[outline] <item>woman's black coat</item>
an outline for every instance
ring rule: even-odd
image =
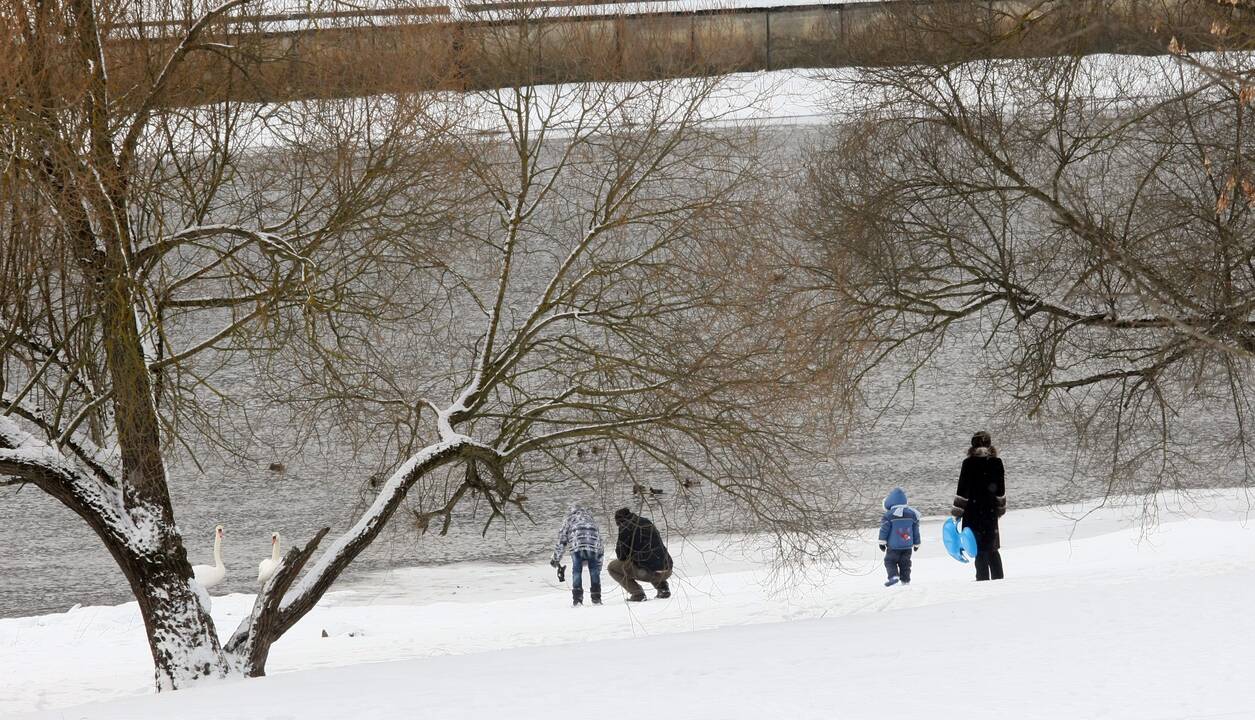
[[[961,517],[965,528],[971,528],[978,536],[998,532],[998,519],[1006,510],[1004,467],[1001,459],[992,454],[976,453],[964,459],[961,470],[952,513],[957,517]]]

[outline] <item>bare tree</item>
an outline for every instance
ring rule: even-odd
[[[61,4],[18,5],[3,16],[6,36],[17,38],[5,57],[3,105],[5,249],[0,365],[3,416],[0,420],[0,470],[15,483],[33,483],[83,517],[104,543],[127,577],[145,620],[160,688],[177,688],[197,678],[227,674],[235,664],[259,673],[271,638],[252,631],[223,648],[194,585],[170,500],[167,458],[177,444],[196,430],[209,430],[204,411],[215,403],[215,354],[258,337],[255,330],[287,318],[307,333],[363,310],[358,286],[376,246],[391,234],[419,234],[435,210],[425,196],[437,166],[447,166],[448,153],[438,146],[443,127],[421,98],[382,98],[346,103],[309,103],[279,107],[230,105],[185,109],[170,108],[184,61],[200,52],[231,52],[230,35],[217,26],[240,2],[206,9],[150,75],[131,87],[110,76],[102,24],[146,17],[147,8],[77,1]],[[280,596],[313,548],[291,552],[269,587]]]
[[[390,331],[387,345],[359,345],[353,366],[370,371],[328,374],[326,358],[344,354],[343,344],[294,347],[295,356],[311,359],[277,392],[297,399],[295,424],[314,428],[320,418],[355,418],[353,425],[334,429],[358,443],[396,448],[384,456],[410,456],[437,440],[473,437],[480,454],[451,470],[416,473],[386,513],[407,504],[421,529],[449,530],[455,508],[470,497],[486,502],[487,521],[527,512],[527,497],[537,486],[577,483],[598,491],[604,486],[575,463],[576,448],[593,443],[605,451],[621,481],[644,487],[669,477],[677,490],[703,483],[720,490],[744,524],[771,530],[794,557],[826,550],[822,532],[836,520],[825,514],[834,507],[811,471],[819,425],[812,420],[814,408],[831,404],[832,392],[816,397],[813,374],[798,365],[793,329],[770,321],[762,302],[771,280],[757,254],[771,217],[757,132],[724,122],[711,108],[730,98],[720,77],[647,83],[588,83],[566,86],[518,86],[469,95],[468,126],[457,132],[467,168],[466,217],[455,227],[457,254],[446,253],[436,269],[405,294],[425,307],[422,318]],[[420,252],[403,242],[395,247],[396,275],[405,277]],[[433,400],[452,396],[451,406]]]
[[[1238,460],[1239,480],[1251,478],[1251,355],[1255,294],[1250,223],[1255,184],[1251,171],[1249,59],[1241,52],[1212,56],[1206,69],[1180,62],[1180,58],[1060,57],[874,69],[841,80],[841,90],[863,99],[833,127],[828,146],[812,156],[798,223],[810,241],[810,297],[842,307],[841,339],[858,342],[865,371],[892,358],[907,371],[930,358],[952,332],[979,333],[993,374],[1016,409],[1029,416],[1062,414],[1075,420],[1079,446],[1105,470],[1110,492],[1156,490],[1180,481],[1204,460],[1210,474],[1223,475],[1226,459]]]
[[[19,39],[0,56],[3,217],[0,222],[0,484],[37,486],[84,519],[124,571],[146,623],[158,690],[183,687],[201,678],[263,673],[270,644],[302,618],[412,494],[423,516],[448,521],[463,498],[486,498],[494,516],[525,508],[518,489],[532,482],[578,478],[563,454],[572,443],[599,437],[634,470],[647,465],[685,482],[702,477],[802,548],[822,530],[824,501],[794,469],[808,454],[804,379],[779,354],[781,328],[758,323],[745,297],[754,268],[734,265],[761,218],[753,137],[711,115],[719,80],[507,89],[468,99],[437,95],[271,105],[174,106],[185,62],[202,52],[234,53],[230,33],[218,26],[240,3],[205,9],[140,81],[112,78],[101,19],[148,18],[153,9],[68,0],[0,13],[6,35]],[[213,427],[241,390],[219,381],[222,370],[246,355],[262,363],[279,388],[274,397],[325,428],[399,458],[366,511],[301,574],[327,530],[289,552],[234,635],[222,643],[189,565],[170,497],[167,463],[179,449],[196,457],[197,438],[230,445]]]

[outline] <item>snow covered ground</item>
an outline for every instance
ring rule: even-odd
[[[0,620],[0,717],[79,718],[445,718],[663,715],[678,718],[963,718],[1123,718],[1151,720],[1255,717],[1255,685],[1251,684],[1248,638],[1255,636],[1255,528],[1248,526],[1252,498],[1239,491],[1198,491],[1162,501],[1155,526],[1143,527],[1132,519],[1142,505],[1043,509],[1012,512],[1004,520],[1004,554],[1009,580],[975,584],[971,568],[945,557],[939,541],[939,517],[928,523],[912,586],[885,588],[871,529],[844,572],[824,568],[783,588],[745,546],[708,537],[676,548],[680,576],[673,599],[629,606],[606,577],[606,606],[573,609],[547,566],[462,565],[394,571],[332,594],[271,651],[270,678],[222,683],[161,696],[149,695],[149,660],[135,606],[79,608],[63,614]],[[214,600],[220,628],[232,628],[252,598],[231,594]]]

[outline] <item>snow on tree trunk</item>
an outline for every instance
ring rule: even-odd
[[[231,671],[212,620],[193,583],[191,568],[175,524],[161,442],[160,426],[151,375],[136,312],[143,304],[126,276],[121,237],[106,243],[109,272],[96,289],[103,327],[103,346],[112,380],[114,417],[122,464],[121,517],[133,524],[135,532],[123,532],[114,555],[132,587],[144,619],[155,668],[157,690],[181,689],[201,679],[225,677]],[[117,228],[118,233],[127,230],[124,224]]]
[[[155,561],[135,560],[144,569],[140,571],[141,582],[131,581],[145,624],[154,666],[155,683],[158,691],[186,688],[199,680],[225,677],[231,673],[231,667],[221,647],[214,624],[191,584],[196,581],[182,577],[164,558],[152,558]],[[129,578],[132,573],[125,568]]]
[[[0,415],[0,475],[10,475],[35,484],[84,519],[105,545],[130,585],[144,620],[154,664],[157,690],[179,689],[202,679],[225,677],[231,668],[220,645],[214,624],[198,594],[182,540],[174,524],[167,497],[153,503],[123,485],[85,473],[55,448],[23,431],[12,419]]]
[[[204,589],[196,586],[181,538],[171,524],[159,520],[163,510],[142,504],[119,508],[118,517],[131,526],[119,528],[116,522],[102,528],[93,523],[130,585],[144,621],[154,666],[155,687],[159,691],[185,688],[199,680],[225,677],[231,673],[231,666],[221,646],[215,626],[206,606],[201,599]]]

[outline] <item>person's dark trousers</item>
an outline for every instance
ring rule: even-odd
[[[889,579],[897,577],[904,583],[909,583],[911,579],[911,575],[912,549],[909,548],[901,550],[895,550],[891,549],[886,551],[884,562]]]
[[[607,569],[608,574],[633,598],[644,598],[644,591],[639,582],[649,582],[660,593],[670,593],[667,581],[671,574],[672,570],[651,571],[647,569],[638,567],[630,561],[621,561],[616,559],[609,562]]]
[[[1004,579],[1004,574],[1002,561],[999,551],[1000,539],[996,530],[989,532],[983,532],[976,535],[978,553],[975,559],[976,571],[976,577],[977,581]]]
[[[987,551],[981,550],[975,560],[976,570],[976,579],[980,581],[993,579],[994,580],[1004,579],[1003,563],[998,550]]]

